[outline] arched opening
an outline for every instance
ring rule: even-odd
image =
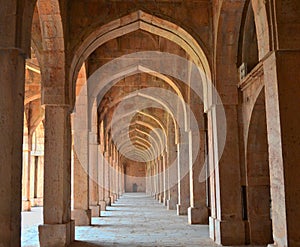
[[[238,66],[240,69],[240,78],[242,79],[258,64],[259,60],[259,52],[258,47],[257,32],[255,22],[253,9],[251,1],[247,1],[249,2],[245,5],[244,12],[244,16],[242,22],[240,37],[240,44],[239,50],[240,48],[239,55],[240,57],[238,62]]]
[[[39,52],[36,47],[31,49],[31,58],[26,60],[25,75],[25,88],[24,111],[23,143],[22,196],[22,246],[26,246],[29,240],[32,242],[38,243],[38,225],[43,223],[42,218],[43,211],[44,163],[44,110],[41,105],[41,77]],[[36,12],[34,15],[36,19]]]
[[[248,136],[246,146],[246,167],[247,213],[248,230],[249,238],[249,243],[253,245],[265,245],[273,243],[272,234],[271,207],[270,183],[269,160],[268,152],[267,133],[265,102],[265,96],[263,88],[257,98],[253,108],[249,124]]]

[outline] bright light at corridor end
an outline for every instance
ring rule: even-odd
[[[99,105],[106,93],[120,80],[128,76],[141,73],[147,73],[154,76],[159,75],[172,77],[184,83],[201,99],[205,110],[210,118],[213,139],[217,140],[218,146],[214,148],[213,159],[210,159],[209,172],[207,174],[207,168],[208,162],[206,157],[201,165],[202,169],[199,175],[199,181],[204,182],[213,172],[217,168],[219,161],[224,149],[226,137],[226,120],[225,111],[219,95],[217,91],[212,83],[208,72],[204,70],[200,63],[199,67],[193,62],[179,56],[169,53],[153,51],[146,51],[129,54],[115,59],[102,66],[91,75],[87,81],[88,85],[87,93],[81,91],[76,101],[76,109],[78,102],[82,102],[81,97],[87,97],[88,107],[88,118],[91,118],[93,105]],[[150,148],[143,150],[132,144],[129,133],[132,119],[136,113],[148,108],[160,108],[167,112],[172,117],[178,134],[177,153],[177,157],[171,164],[167,161],[168,165],[166,171],[169,177],[168,189],[177,184],[179,179],[183,178],[195,164],[199,152],[200,144],[199,128],[194,110],[189,104],[184,101],[184,97],[180,95],[165,89],[156,87],[149,87],[132,92],[124,97],[115,110],[112,118],[111,127],[111,133],[112,141],[120,153],[122,155],[138,162],[154,162],[165,151],[167,144],[167,137],[165,132],[161,129],[152,129],[150,135],[154,138],[149,138],[152,148],[155,144],[152,140],[157,137],[160,141],[159,148],[150,150]],[[87,162],[84,162],[84,152],[82,152],[82,136],[79,129],[75,127],[79,125],[74,124],[74,146],[78,159],[88,173]],[[122,153],[122,149],[118,145],[127,140],[131,151],[141,154],[139,155],[129,156],[126,152]],[[103,169],[109,169],[110,174],[115,174],[119,172],[102,156],[98,160],[102,161]],[[120,128],[126,129],[125,138],[123,135],[121,141],[119,134]],[[99,183],[98,179],[93,177],[93,173],[89,173],[90,177]],[[178,174],[177,170],[180,164],[180,178],[177,178]],[[105,188],[105,184],[99,185]],[[103,156],[99,151],[98,155]],[[159,173],[154,176],[160,176]]]

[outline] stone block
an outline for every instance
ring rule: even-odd
[[[244,245],[245,243],[245,224],[242,220],[240,221],[221,221],[217,219],[215,219],[215,237],[216,237],[215,241],[217,244],[224,245]]]
[[[167,200],[167,209],[170,210],[176,210],[177,209],[176,204],[175,202],[171,200]]]
[[[65,224],[47,224],[41,225],[38,227],[39,233],[40,246],[43,247],[62,247],[67,246],[74,241],[75,226],[74,221],[71,221]]]
[[[106,202],[104,201],[99,201],[100,211],[106,211]]]
[[[73,221],[74,219],[76,227],[77,226],[87,226],[91,225],[91,212],[90,208],[89,210],[78,209],[75,209],[71,211],[71,217]]]
[[[188,223],[191,224],[208,224],[208,208],[205,206],[196,208],[193,207],[189,207],[188,210]]]
[[[177,215],[180,215],[178,216],[183,215],[187,215],[188,211],[188,207],[187,207],[177,204]]]
[[[99,205],[94,205],[89,207],[91,211],[91,217],[100,217],[100,212],[101,210]]]

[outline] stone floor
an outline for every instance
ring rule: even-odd
[[[200,225],[187,225],[187,216],[177,216],[175,211],[168,211],[164,206],[145,194],[139,193],[124,194],[117,202],[110,207],[108,207],[108,211],[102,213],[102,217],[92,219],[92,226],[86,227],[76,227],[76,242],[70,247],[99,247],[118,246],[122,247],[147,246],[217,246],[208,237],[208,226]],[[39,246],[38,241],[37,225],[41,223],[42,216],[42,212],[41,208],[34,208],[31,213],[22,213],[23,222],[22,243],[22,247],[34,247]]]
[[[87,246],[126,246],[130,247],[137,246],[216,246],[208,237],[208,226],[191,226],[187,224],[187,217],[181,216],[177,216],[175,211],[168,211],[164,206],[145,194],[135,193],[123,195],[113,207],[108,207],[108,211],[102,213],[104,217],[93,218],[93,227],[82,227],[76,231],[76,239],[82,241],[91,243],[91,245],[84,245],[79,242],[72,245],[72,247]]]

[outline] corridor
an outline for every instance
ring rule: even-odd
[[[161,204],[152,198],[143,193],[126,193],[114,204],[110,207],[107,207],[108,211],[101,212],[102,217],[92,219],[92,226],[76,227],[76,233],[75,237],[77,241],[72,244],[71,247],[116,246],[183,246],[217,246],[208,236],[208,226],[200,225],[188,225],[186,216],[177,216],[175,210],[168,210]],[[23,236],[23,247],[33,247],[38,246],[38,237],[33,236],[36,226],[32,226],[31,231],[27,226],[26,231],[23,235],[29,234],[28,237]],[[29,218],[23,216],[23,218],[26,222]],[[34,210],[31,214],[38,215]]]

